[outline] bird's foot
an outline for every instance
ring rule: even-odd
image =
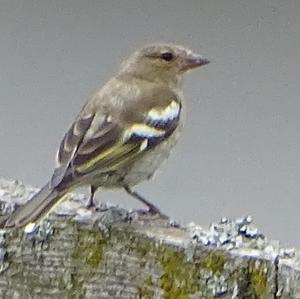
[[[86,209],[96,209],[96,206],[94,202],[88,202],[85,206]]]
[[[155,208],[151,208],[147,209],[137,209],[133,211],[136,213],[138,214],[136,215],[146,216],[150,216],[152,218],[156,218],[165,220],[169,220],[169,217],[161,212],[161,211]]]
[[[92,195],[87,201],[85,207],[87,209],[95,210],[96,208],[96,204],[94,199]]]
[[[155,209],[154,211],[152,208],[149,208],[148,211],[149,214],[154,216],[158,216],[162,219],[167,219],[165,220],[169,219],[169,216],[168,216],[160,211],[160,210]]]

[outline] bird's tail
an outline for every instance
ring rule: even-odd
[[[4,228],[21,227],[25,226],[29,223],[34,223],[40,220],[44,217],[67,195],[68,191],[59,191],[50,187],[48,183],[38,192],[26,203],[11,214],[4,219],[0,219],[0,227]]]

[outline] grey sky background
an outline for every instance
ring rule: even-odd
[[[153,41],[168,41],[186,45],[212,60],[211,64],[189,75],[185,83],[185,95],[187,102],[187,120],[181,142],[155,179],[136,188],[173,218],[182,222],[195,221],[204,226],[225,216],[233,218],[250,214],[261,231],[271,238],[280,240],[286,245],[300,246],[300,223],[299,219],[300,199],[300,81],[300,0],[211,0],[183,1],[179,0],[159,1],[134,0],[104,1],[55,0],[47,1],[21,0],[0,0],[0,170],[0,175],[9,178],[17,178],[28,184],[41,187],[52,174],[56,149],[65,131],[88,97],[112,75],[117,71],[120,61],[138,47]],[[106,192],[96,195],[99,200],[112,202],[131,208],[140,207],[137,203],[121,192]]]

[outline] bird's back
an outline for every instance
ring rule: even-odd
[[[164,84],[132,77],[121,76],[113,78],[98,92],[97,92],[83,109],[80,116],[87,115],[97,107],[97,111],[109,116],[111,121],[116,120],[123,132],[133,130],[131,135],[137,139],[143,139],[138,151],[133,159],[128,158],[128,163],[123,163],[118,167],[116,171],[107,171],[99,166],[98,171],[93,173],[89,172],[82,181],[90,181],[92,176],[99,186],[110,188],[115,187],[122,187],[125,185],[133,186],[144,180],[151,178],[156,170],[169,155],[171,150],[177,142],[182,126],[181,116],[182,108],[182,97],[180,89],[175,90]],[[164,134],[159,138],[151,136],[151,130],[161,130]],[[152,120],[149,116],[149,111],[153,111],[153,118],[156,112],[158,118]],[[87,139],[90,139],[90,134],[87,134]],[[120,138],[124,138],[123,134]]]

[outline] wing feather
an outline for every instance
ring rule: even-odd
[[[76,152],[93,120],[95,116],[94,114],[91,114],[79,119],[73,123],[68,131],[65,135],[59,147],[57,154],[56,163],[56,167],[50,182],[50,186],[54,188],[55,187],[60,184],[63,179],[66,172],[69,167]]]
[[[119,122],[122,115],[112,116],[111,114],[99,115],[94,114],[86,117],[79,117],[70,128],[63,140],[59,148],[57,156],[57,167],[55,170],[51,181],[53,186],[63,185],[94,172],[101,173],[113,172],[128,165],[141,157],[147,151],[151,149],[169,137],[174,131],[178,124],[181,107],[180,103],[172,99],[170,99],[165,106],[154,107],[146,107],[144,111],[136,111],[135,119]]]

